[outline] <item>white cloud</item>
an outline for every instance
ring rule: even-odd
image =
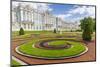
[[[78,13],[79,14],[83,14],[85,12],[86,6],[81,6],[83,7],[77,7],[73,9],[70,10],[69,13],[74,14]]]
[[[57,16],[65,20],[67,20],[65,19],[72,21],[79,21],[79,20],[84,18],[85,17],[89,17],[89,16],[93,18],[95,18],[95,7],[91,6],[77,6],[79,5],[76,6],[75,4],[74,8],[70,9],[71,10],[66,10],[66,13],[64,14],[60,14]],[[79,15],[79,16],[78,17],[78,15]],[[73,18],[72,19],[72,17],[73,17]]]
[[[76,8],[69,10],[68,14],[69,13],[73,15],[77,14],[88,16],[94,17],[95,15],[95,7],[91,6],[77,6]],[[85,14],[86,14],[87,15],[85,15]]]
[[[87,13],[92,17],[95,18],[95,7],[88,7],[87,9]]]

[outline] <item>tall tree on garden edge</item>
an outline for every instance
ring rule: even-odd
[[[80,20],[81,24],[80,24],[83,34],[82,32],[82,36],[83,40],[90,41],[91,41],[93,32],[94,28],[93,30],[94,26],[94,20],[90,17],[85,17],[84,19]]]

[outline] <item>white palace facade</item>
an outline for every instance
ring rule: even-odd
[[[20,3],[18,6],[14,7],[12,5],[12,31],[18,31],[21,27],[25,30],[30,31],[35,31],[50,30],[54,30],[54,29],[66,31],[67,30],[75,30],[79,28],[79,25],[76,23],[70,23],[69,21],[69,23],[65,21],[64,21],[60,18],[54,16],[49,12],[47,11],[43,12],[37,9],[35,9],[28,5],[22,6]]]

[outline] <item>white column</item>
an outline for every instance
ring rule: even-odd
[[[33,22],[33,13],[31,11],[31,22]]]
[[[32,14],[33,16],[32,10],[30,14],[31,16],[31,22],[33,22],[32,19]]]
[[[29,12],[27,10],[27,21],[29,21]]]
[[[25,13],[25,19],[27,22],[27,10]]]
[[[23,10],[21,10],[21,21],[23,21]]]
[[[29,12],[29,20],[31,23],[31,12]]]
[[[32,22],[34,22],[34,12],[32,10]]]
[[[27,20],[27,16],[28,18],[27,10],[25,14],[26,14],[26,22]]]
[[[24,10],[24,21],[26,21],[26,10]]]
[[[28,12],[28,23],[30,20],[30,12]]]
[[[23,10],[23,21],[25,21],[25,10]]]
[[[29,17],[30,17],[29,12],[28,11],[28,23],[30,19]]]

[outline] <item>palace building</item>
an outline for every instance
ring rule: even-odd
[[[54,30],[55,29],[64,31],[69,30],[75,30],[79,29],[79,25],[77,23],[73,23],[67,22],[58,17],[57,17],[53,15],[48,11],[43,12],[37,9],[35,9],[28,5],[24,5],[24,6],[20,4],[19,5],[15,7],[16,6],[13,7],[12,5],[12,31],[18,31],[21,27],[25,30],[30,31],[36,31],[49,30],[47,31],[52,30]]]

